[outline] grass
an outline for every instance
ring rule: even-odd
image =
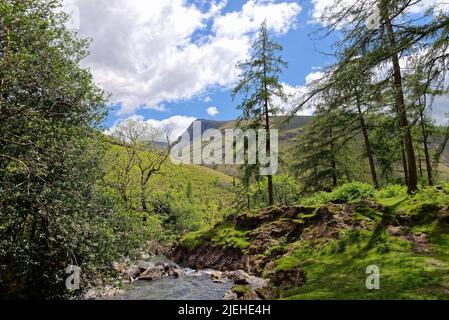
[[[270,277],[278,271],[288,271],[298,268],[305,273],[306,283],[300,287],[280,290],[281,299],[449,299],[449,226],[437,219],[438,212],[449,205],[449,186],[431,187],[423,188],[413,195],[409,195],[403,186],[390,186],[378,191],[365,185],[352,183],[341,187],[330,193],[320,193],[301,201],[302,205],[317,207],[330,201],[339,201],[355,204],[354,221],[354,228],[339,230],[340,237],[336,239],[322,238],[307,240],[289,239],[283,237],[275,240],[262,256],[271,257],[274,251],[281,253],[271,263],[271,267],[264,269],[264,277]],[[185,235],[182,241],[194,248],[207,240],[215,246],[245,250],[250,244],[248,237],[248,230],[237,229],[234,223],[226,222],[217,225],[211,229]],[[380,271],[380,290],[368,290],[365,283],[369,274],[366,273],[367,266],[376,265]],[[409,239],[425,233],[428,240],[425,252],[415,250],[415,244]],[[409,237],[391,235],[386,231],[389,225],[399,223]],[[318,211],[308,214],[300,214],[291,221],[304,224],[304,228],[310,228],[308,221],[316,215]],[[383,209],[368,205],[357,205],[363,199],[368,199],[372,202],[382,204]],[[327,207],[331,210],[334,206],[341,215],[340,205],[335,204]],[[246,212],[247,217],[253,217],[258,212]]]
[[[286,299],[449,299],[449,280],[448,276],[449,266],[449,253],[446,249],[449,239],[446,233],[442,239],[431,237],[431,243],[436,249],[436,253],[431,255],[425,255],[413,253],[409,242],[388,236],[383,232],[375,247],[369,249],[369,245],[373,232],[367,232],[353,238],[346,237],[341,240],[334,241],[322,246],[320,250],[315,249],[308,249],[302,245],[291,254],[276,261],[276,268],[286,270],[299,267],[306,273],[307,282],[304,286],[282,292],[282,297]],[[367,277],[366,268],[371,265],[377,265],[380,270],[380,290],[368,290],[365,285]]]
[[[292,253],[276,260],[276,270],[287,270],[300,267],[306,274],[307,282],[304,286],[282,292],[283,299],[449,299],[449,228],[436,220],[436,215],[441,208],[449,205],[449,194],[447,186],[423,188],[412,196],[407,194],[405,188],[400,186],[391,186],[373,193],[372,198],[386,208],[384,212],[356,212],[356,217],[372,219],[377,227],[373,230],[353,231],[339,239],[320,245],[312,245],[308,243],[291,243]],[[385,230],[387,217],[401,215],[412,218],[413,225],[409,231],[415,234],[426,233],[429,240],[430,253],[426,254],[413,252],[412,243],[401,238],[388,235]],[[380,267],[380,290],[368,290],[364,284],[368,275],[365,271],[370,264]]]
[[[301,199],[300,203],[305,206],[317,206],[322,205],[329,202],[349,202],[367,198],[373,198],[375,191],[374,187],[368,184],[360,182],[351,182],[338,187],[331,192],[318,192],[310,196]]]

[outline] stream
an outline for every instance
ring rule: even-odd
[[[178,268],[183,270],[183,275],[178,277],[172,276],[167,276],[154,280],[138,280],[124,285],[125,293],[113,297],[114,300],[219,300],[223,299],[225,293],[233,287],[233,280],[224,277],[218,282],[214,282],[210,276],[215,270],[195,270],[187,268]],[[153,257],[147,261],[139,261],[137,265],[145,267],[153,267],[158,263],[169,263],[173,264],[173,262],[164,257]]]

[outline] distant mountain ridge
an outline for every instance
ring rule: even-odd
[[[271,117],[271,124],[273,129],[280,129],[281,134],[291,130],[302,128],[311,122],[314,117],[312,116],[296,116],[287,121],[287,117],[283,116],[278,117]],[[211,129],[225,130],[226,129],[237,129],[238,127],[237,120],[217,120],[197,119],[196,121],[201,123],[201,134],[205,132],[206,130]],[[193,135],[193,121],[185,132],[189,133],[191,138]]]
[[[281,152],[290,150],[294,144],[294,139],[304,132],[304,128],[314,119],[314,116],[296,116],[289,119],[285,116],[280,116],[278,117],[272,117],[271,122],[272,128],[275,128],[279,129],[279,148]],[[237,120],[219,120],[197,119],[196,121],[201,121],[201,135],[208,129],[216,129],[223,131],[226,129],[234,129],[238,128]],[[441,162],[436,170],[440,172],[444,178],[449,180],[449,146],[446,146],[445,150],[442,156]],[[229,165],[218,165],[214,166],[207,166],[234,177],[239,177],[238,167]],[[193,123],[192,122],[185,132],[189,132],[191,140],[193,137]],[[430,147],[434,149],[438,146],[434,145]]]

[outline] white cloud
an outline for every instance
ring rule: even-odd
[[[315,71],[308,74],[305,79],[306,81],[306,85],[308,85],[323,78],[325,74],[323,72],[319,71]]]
[[[436,12],[436,14],[443,12],[449,12],[449,2],[446,0],[422,0],[412,5],[409,11],[411,13],[419,13],[423,12],[428,9],[434,7]]]
[[[273,97],[271,101],[272,105],[280,109],[281,114],[288,114],[298,106],[308,91],[307,85],[292,86],[285,83],[282,83],[284,93],[286,96],[284,100],[276,96]],[[314,108],[310,106],[306,106],[298,111],[295,115],[313,115],[314,111]],[[310,76],[310,73],[306,78]]]
[[[210,107],[206,110],[208,114],[209,115],[211,116],[214,117],[219,114],[219,112],[217,108],[215,107]]]
[[[178,115],[166,119],[160,120],[151,119],[145,120],[141,115],[133,115],[127,118],[118,120],[112,127],[104,132],[109,135],[113,135],[117,128],[120,124],[129,120],[133,120],[143,124],[147,124],[151,128],[158,130],[161,134],[160,141],[165,141],[163,134],[166,129],[170,134],[170,141],[175,141],[190,125],[197,118]]]
[[[235,66],[237,62],[247,57],[250,50],[252,37],[263,19],[267,18],[269,29],[277,33],[284,33],[294,26],[295,20],[301,8],[298,4],[284,2],[276,3],[272,0],[249,0],[240,11],[226,13],[222,12],[228,0],[189,3],[185,0],[134,0],[130,1],[116,0],[64,0],[73,3],[79,8],[80,18],[79,36],[84,37],[91,37],[93,41],[90,49],[91,55],[83,61],[84,66],[90,68],[96,81],[112,94],[111,102],[122,104],[119,114],[133,114],[140,108],[147,108],[164,111],[163,103],[188,99],[203,94],[209,88],[218,86],[226,87],[232,84],[239,76]]]
[[[335,14],[351,9],[353,7],[357,7],[357,11],[361,11],[361,8],[365,8],[367,12],[367,16],[376,3],[376,0],[366,0],[362,1],[352,0],[312,0],[313,10],[312,8],[311,14],[312,22],[318,23],[326,26],[332,24],[336,24],[340,28],[349,23],[351,23],[351,19],[337,20],[333,18]]]
[[[356,0],[312,0],[313,9],[311,11],[312,22],[318,23],[324,25],[336,24],[338,28],[342,28],[344,26],[352,23],[355,16],[350,15],[345,19],[337,20],[330,18],[337,13],[344,13],[349,12],[357,14],[360,12],[364,12],[367,18],[372,14],[374,9],[378,6],[378,0],[366,0],[362,1]],[[449,2],[446,0],[418,0],[420,1],[411,2],[406,13],[415,14],[423,13],[430,8],[434,8],[434,14],[449,13]]]
[[[215,19],[213,28],[219,38],[220,37],[240,38],[243,34],[252,33],[258,31],[263,21],[267,18],[267,26],[275,32],[281,34],[287,33],[290,28],[294,27],[296,15],[301,11],[301,7],[295,3],[287,3],[287,2],[275,4],[273,0],[258,1],[254,0],[251,0],[244,4],[241,11],[228,13]]]

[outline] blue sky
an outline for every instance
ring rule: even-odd
[[[330,62],[330,58],[319,52],[329,52],[332,37],[321,40],[313,40],[314,36],[312,33],[316,31],[319,26],[310,22],[310,12],[312,8],[310,1],[275,1],[278,2],[295,2],[301,5],[302,11],[298,14],[295,25],[285,34],[280,35],[272,32],[272,37],[283,46],[282,58],[288,62],[288,67],[280,77],[281,81],[295,87],[305,85],[305,79],[307,75]],[[205,119],[227,120],[234,119],[240,114],[236,107],[240,101],[237,99],[233,102],[229,89],[221,87],[212,87],[207,89],[205,93],[197,97],[191,99],[174,102],[168,102],[164,103],[167,111],[162,112],[149,109],[142,109],[135,113],[142,116],[146,119],[150,118],[160,120],[167,118],[174,115],[182,115]],[[242,0],[232,0],[223,8],[223,14],[240,10],[246,1]],[[120,105],[114,105],[105,124],[107,126],[113,125],[117,119],[117,112],[120,108]],[[206,111],[211,106],[216,107],[220,113],[214,117],[209,115]],[[204,101],[204,95],[208,96],[210,100]]]
[[[279,2],[295,2],[301,5],[302,11],[298,14],[295,25],[285,34],[280,35],[272,32],[272,37],[283,46],[282,58],[290,65],[281,76],[279,80],[292,86],[297,86],[304,85],[306,76],[326,64],[330,62],[329,58],[323,55],[318,51],[329,51],[330,47],[330,39],[318,40],[313,40],[314,36],[310,34],[317,30],[317,24],[310,23],[310,13],[312,7],[309,1],[276,1]],[[225,120],[234,119],[239,115],[239,111],[235,108],[239,100],[232,101],[230,90],[225,87],[211,87],[199,96],[191,99],[173,102],[164,102],[166,110],[162,112],[149,109],[141,109],[135,113],[146,119],[150,118],[160,120],[176,115],[183,115],[197,118],[206,119]],[[243,0],[232,0],[223,8],[223,14],[231,12],[239,11],[246,2]],[[113,125],[118,119],[117,112],[120,108],[119,103],[112,106],[111,111],[105,125],[108,127]],[[216,107],[220,113],[213,117],[205,111],[210,107]],[[204,95],[210,98],[205,101]]]
[[[335,0],[132,0],[63,0],[67,11],[77,18],[73,26],[80,36],[91,38],[90,56],[82,62],[83,66],[90,69],[96,82],[110,94],[111,111],[103,126],[109,128],[130,117],[149,122],[156,128],[169,127],[177,136],[196,118],[223,120],[235,119],[239,114],[235,107],[240,103],[231,99],[230,90],[238,78],[238,71],[234,66],[249,56],[252,42],[262,21],[266,19],[271,36],[283,46],[282,56],[289,66],[280,77],[288,94],[300,93],[307,81],[317,77],[321,68],[331,63],[331,58],[321,52],[331,53],[336,34],[324,39],[317,39],[315,32],[323,26],[316,22],[326,6],[335,6]],[[216,113],[207,112],[213,106]],[[422,12],[423,8],[417,8],[416,12]]]
[[[329,51],[330,39],[314,41],[310,35],[320,26],[311,22],[316,3],[324,0],[315,0],[315,5],[309,1],[293,0],[135,0],[131,1],[115,0],[63,0],[69,11],[78,17],[76,29],[80,37],[92,37],[91,54],[82,64],[93,72],[95,81],[110,94],[111,111],[104,125],[108,128],[129,117],[136,117],[144,121],[151,121],[156,126],[163,124],[185,126],[194,118],[223,120],[234,119],[240,114],[236,108],[240,101],[232,101],[230,90],[239,76],[235,64],[249,56],[252,41],[262,21],[267,18],[270,35],[283,46],[282,56],[289,66],[279,78],[292,92],[305,84],[307,76],[329,62],[329,58],[318,51]],[[213,113],[206,111],[213,106],[217,112]]]

